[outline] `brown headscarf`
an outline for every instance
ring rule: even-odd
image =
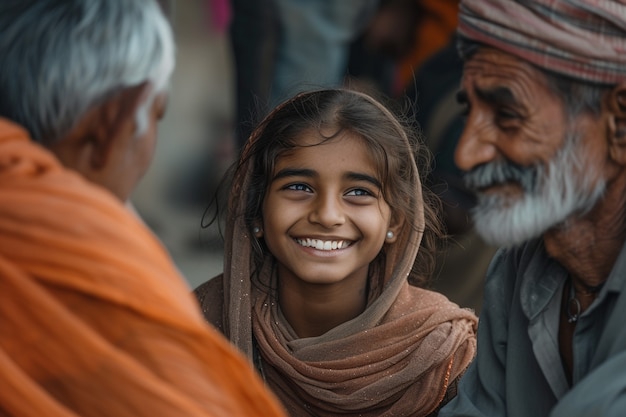
[[[207,319],[223,329],[235,345],[245,352],[250,359],[257,359],[257,366],[268,384],[278,395],[292,416],[309,415],[327,416],[348,415],[371,416],[426,416],[438,408],[451,382],[465,370],[475,353],[475,330],[477,322],[474,314],[453,304],[440,294],[410,286],[407,280],[418,251],[424,228],[423,204],[419,180],[415,183],[413,203],[417,216],[400,231],[397,241],[385,249],[384,266],[370,266],[370,294],[367,309],[357,317],[334,328],[319,337],[299,338],[285,319],[276,300],[276,277],[271,254],[266,254],[261,273],[255,273],[252,253],[253,239],[241,213],[249,190],[253,159],[247,157],[263,128],[262,124],[251,136],[241,158],[245,163],[234,177],[225,237],[225,268],[222,276],[214,278],[196,290]],[[393,119],[391,113],[367,96],[351,91],[369,102]],[[413,160],[411,168],[418,179],[417,168]],[[406,139],[407,154],[412,151]]]
[[[279,404],[244,358],[220,334],[205,323],[187,286],[161,245],[146,227],[109,192],[86,181],[76,173],[64,168],[52,154],[29,139],[27,133],[18,126],[0,119],[0,363],[0,416],[42,417],[108,416],[123,417],[184,416],[188,417],[283,416]]]

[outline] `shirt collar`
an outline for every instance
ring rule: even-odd
[[[558,262],[548,256],[543,241],[540,239],[530,242],[524,246],[522,255],[518,266],[523,280],[520,288],[522,309],[530,321],[545,309],[552,298],[557,292],[562,281],[567,279],[568,273]],[[598,296],[599,300],[603,299],[606,293],[610,291],[617,293],[621,292],[626,280],[624,272],[626,268],[626,242],[622,248],[605,284]]]

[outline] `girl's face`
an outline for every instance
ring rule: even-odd
[[[278,158],[263,203],[263,235],[268,248],[278,261],[278,277],[284,284],[287,279],[296,285],[342,283],[362,288],[367,280],[368,266],[380,251],[384,243],[394,241],[399,228],[391,223],[391,209],[383,199],[377,169],[364,141],[351,133],[344,133],[321,144],[319,135],[314,131],[302,135],[300,146]],[[387,232],[391,230],[395,237],[387,238]]]

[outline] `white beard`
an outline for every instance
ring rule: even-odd
[[[548,230],[562,224],[574,214],[583,214],[589,211],[603,194],[606,186],[604,179],[598,179],[593,185],[594,172],[588,172],[592,167],[586,167],[575,151],[578,143],[578,139],[569,134],[564,146],[547,165],[537,165],[529,167],[519,167],[507,161],[497,161],[480,166],[467,174],[465,180],[468,187],[475,189],[508,181],[517,182],[523,189],[523,195],[519,197],[507,197],[496,193],[488,194],[478,193],[478,203],[472,213],[476,229],[486,242],[498,246],[511,247],[540,236]]]

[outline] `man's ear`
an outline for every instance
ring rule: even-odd
[[[626,82],[613,87],[615,88],[608,94],[608,110],[609,114],[608,125],[608,139],[609,151],[611,159],[622,166],[626,166]]]
[[[137,111],[147,98],[151,90],[151,83],[145,82],[140,85],[124,88],[114,93],[96,108],[92,118],[88,136],[85,137],[92,149],[90,156],[90,163],[92,168],[98,170],[106,166],[113,150],[117,144],[135,136]]]

